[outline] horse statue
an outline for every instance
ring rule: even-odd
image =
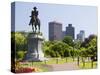
[[[38,28],[38,32],[40,32],[40,21],[38,17],[38,11],[36,9],[38,8],[34,7],[33,9],[35,10],[31,12],[31,16],[29,17],[31,17],[29,25],[32,25],[32,29],[34,33],[35,32],[37,31],[37,26]]]

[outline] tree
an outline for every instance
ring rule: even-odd
[[[62,41],[70,46],[73,46],[73,38],[70,36],[65,36],[63,40]]]
[[[69,53],[70,48],[71,47],[67,44],[61,41],[51,41],[53,42],[49,41],[45,41],[43,44],[43,49],[46,56],[54,57],[58,58],[59,57],[64,58],[62,57],[66,57],[66,61],[67,59],[67,57],[70,56],[70,51]],[[58,61],[58,60],[57,59],[57,61]]]
[[[85,67],[85,58],[89,55],[87,53],[87,49],[83,47],[82,46],[80,53],[81,58],[82,56],[83,67]]]
[[[80,61],[80,50],[81,46],[80,48],[81,44],[81,41],[77,41],[73,43],[75,44],[74,47],[76,49],[76,53],[75,54],[77,57],[77,63],[79,67]]]
[[[16,52],[16,57],[17,59],[21,59],[22,60],[24,56],[27,49],[27,48],[26,44],[27,46],[27,41],[25,35],[20,32],[16,32],[12,33],[12,34],[11,38],[12,36],[12,40],[15,44],[15,52],[16,50],[15,54]],[[12,49],[12,51],[13,51],[13,50]]]
[[[97,36],[95,35],[90,35],[89,37],[85,39],[85,40],[81,45],[81,47],[87,48],[86,53],[87,51],[87,56],[91,56],[89,57],[93,56],[97,56]]]
[[[47,57],[55,57],[55,55],[54,51],[51,51],[51,47],[53,46],[54,42],[52,41],[44,41],[42,46],[43,52],[44,50],[44,55]]]
[[[54,44],[51,48],[51,50],[52,50],[56,53],[56,57],[63,57],[64,55],[63,56],[64,52],[63,54],[64,50],[64,47],[65,49],[63,42],[58,41],[55,43]]]
[[[88,56],[86,57],[91,57],[91,63],[92,65],[91,65],[93,69],[93,63],[94,60],[97,61],[97,36],[95,35],[90,35],[89,37],[85,39],[85,40],[81,45],[81,47],[83,47],[87,50],[80,52],[84,54],[81,55],[84,55],[85,57]]]
[[[25,36],[19,32],[16,32],[15,35],[15,39],[16,51],[23,50],[25,51],[26,47],[25,49],[27,41]]]
[[[96,61],[97,61],[97,38],[95,36],[94,39],[93,37],[89,43],[88,51],[87,51],[89,55],[91,58],[91,66],[93,69],[93,62]]]
[[[70,48],[66,43],[64,51],[64,57],[66,57],[66,63],[67,61],[67,57],[71,56],[70,55]]]
[[[74,59],[77,55],[78,57],[78,50],[74,48],[73,50],[73,47],[71,47],[69,48],[70,54],[70,55],[72,58],[74,62]]]
[[[71,49],[70,53],[73,59],[73,62],[74,60],[75,54],[74,56],[75,50],[74,52],[75,48],[75,43],[72,37],[70,36],[65,36],[63,40],[64,43],[68,44],[71,48]]]

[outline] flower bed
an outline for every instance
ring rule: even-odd
[[[28,73],[33,72],[37,72],[37,68],[29,68],[25,67],[27,68],[19,67],[21,68],[17,68],[16,71],[15,69],[16,73]]]

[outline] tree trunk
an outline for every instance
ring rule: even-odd
[[[66,58],[66,63],[67,61],[67,56]]]
[[[79,57],[78,55],[77,62],[78,67],[79,65],[79,61],[80,63]]]
[[[58,64],[58,58],[56,58],[56,64]]]
[[[83,65],[83,69],[85,66],[85,61],[83,57],[82,59]]]
[[[93,68],[93,60],[91,60],[91,68]]]
[[[74,63],[74,56],[72,58]]]
[[[45,63],[46,65],[46,61],[45,59]]]

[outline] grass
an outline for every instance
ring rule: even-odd
[[[66,61],[66,58],[60,58],[57,60],[57,58],[53,58],[45,62],[44,62],[45,64],[64,64],[64,63],[73,62],[73,59],[69,57],[67,57],[67,61]],[[58,61],[58,62],[57,62]]]
[[[85,63],[85,67],[83,67],[83,63],[81,61],[79,67],[81,68],[79,69],[93,69],[97,68],[97,62],[94,62],[93,64],[93,68],[92,68],[91,63],[92,62],[87,62]]]

